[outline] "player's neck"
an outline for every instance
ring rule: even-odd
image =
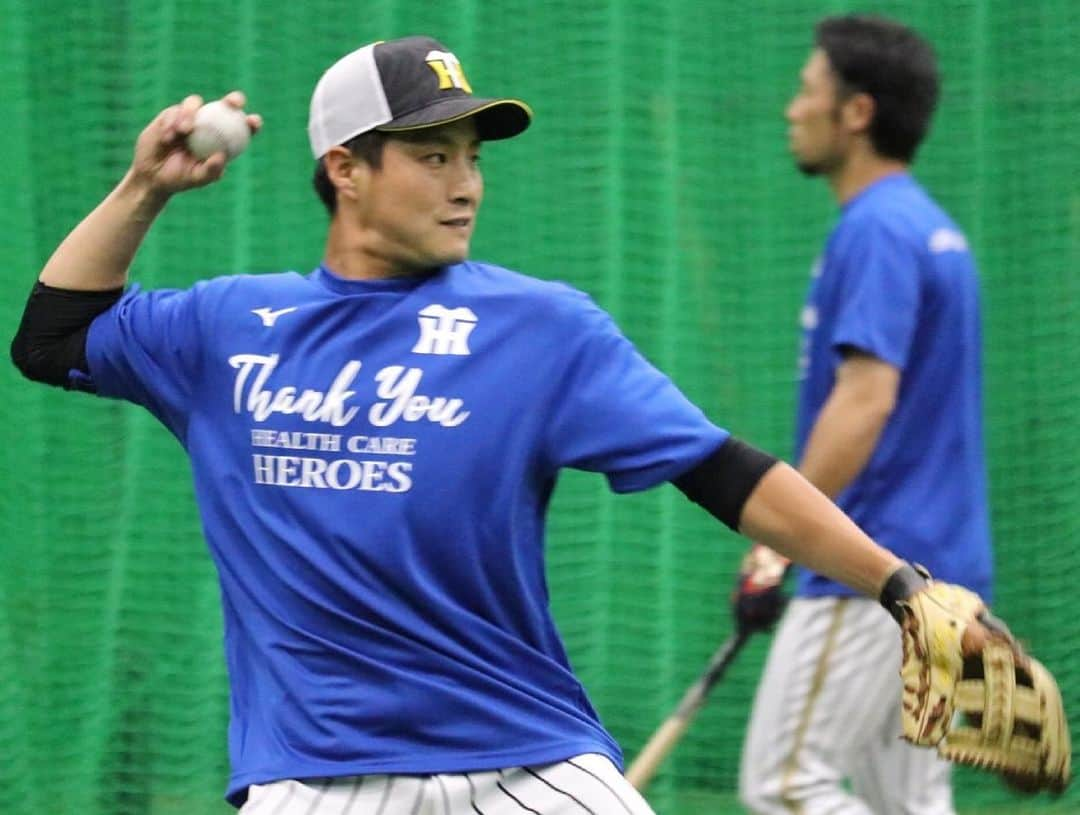
[[[884,158],[869,149],[853,150],[845,163],[829,176],[829,182],[838,203],[844,205],[868,186],[887,176],[908,170],[908,164],[895,159]]]
[[[413,268],[391,258],[388,253],[378,251],[379,241],[364,232],[346,228],[340,220],[335,217],[329,227],[323,259],[324,264],[339,277],[354,280],[382,280],[407,277],[423,274],[425,270]]]

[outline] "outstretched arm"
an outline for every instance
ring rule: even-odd
[[[878,597],[890,575],[904,565],[901,560],[875,543],[826,496],[793,468],[731,436],[712,455],[672,482],[685,494],[731,528],[773,549],[782,556],[839,581],[868,596]]]
[[[761,479],[743,506],[739,527],[741,533],[768,546],[785,557],[842,583],[865,595],[877,598],[891,574],[903,565],[903,561],[875,543],[826,496],[789,465],[777,463]]]

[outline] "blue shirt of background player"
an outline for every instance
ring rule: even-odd
[[[279,779],[368,774],[463,772],[556,762],[583,753],[602,753],[620,765],[621,756],[576,680],[550,614],[543,560],[545,513],[560,467],[603,472],[616,492],[642,490],[683,474],[728,438],[637,352],[603,311],[577,290],[480,263],[461,263],[426,278],[350,282],[321,268],[312,273],[226,277],[199,283],[188,291],[129,292],[91,326],[86,349],[97,392],[143,404],[169,428],[189,453],[202,524],[221,582],[231,698],[229,799],[239,805],[249,785]]]
[[[804,309],[796,442],[797,460],[801,460],[810,430],[831,390],[844,347],[857,349],[894,365],[902,372],[897,404],[864,471],[837,497],[837,504],[876,541],[907,560],[925,565],[936,578],[968,587],[990,601],[992,566],[981,412],[981,334],[977,273],[964,237],[952,220],[908,174],[898,173],[871,184],[845,205],[812,280]],[[840,584],[802,569],[796,578],[798,596],[852,595]]]

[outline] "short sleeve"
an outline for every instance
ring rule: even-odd
[[[849,345],[902,369],[906,365],[918,319],[920,303],[919,262],[915,246],[898,233],[877,222],[853,224],[835,258],[841,270],[840,300],[831,340],[834,350]]]
[[[202,355],[197,307],[198,295],[196,290],[160,290],[144,293],[135,285],[110,309],[97,317],[91,325],[87,341],[87,359],[94,388],[100,395],[127,400],[145,407],[183,441],[185,435],[194,383],[198,374]]]
[[[712,424],[698,407],[692,404],[671,381],[644,358],[604,312],[588,301],[588,307],[567,335],[574,338],[562,381],[557,383],[552,402],[554,406],[546,436],[547,455],[555,465],[605,473],[614,492],[639,491],[681,475],[708,456],[728,437],[728,432]]]

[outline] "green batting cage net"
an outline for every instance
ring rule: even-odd
[[[783,112],[820,15],[856,9],[850,2],[695,0],[290,1],[112,0],[3,0],[0,4],[0,78],[7,124],[0,129],[1,335],[13,335],[27,290],[54,246],[123,176],[136,134],[158,110],[194,91],[211,98],[241,86],[267,121],[265,131],[219,185],[176,198],[141,249],[132,276],[146,286],[181,286],[221,273],[312,268],[320,259],[326,219],[308,184],[312,168],[305,131],[309,92],[323,67],[364,41],[427,32],[452,45],[477,90],[521,96],[535,107],[535,125],[525,137],[484,151],[488,192],[473,255],[584,289],[610,310],[638,346],[719,423],[765,448],[790,457],[798,313],[811,265],[836,212],[825,184],[799,177],[786,153]],[[146,815],[224,813],[226,685],[218,590],[197,522],[187,464],[178,444],[141,409],[29,384],[0,364],[0,806],[6,815]],[[983,270],[986,332],[986,415],[998,568],[997,609],[1059,678],[1080,743],[1080,604],[1075,597],[1080,565],[1080,29],[1073,0],[910,0],[873,6],[918,27],[937,44],[945,78],[944,101],[916,173],[965,228]],[[549,563],[552,603],[575,665],[606,723],[632,759],[732,627],[726,600],[744,543],[667,486],[633,497],[613,497],[600,476],[567,473],[553,502]],[[740,743],[768,638],[759,636],[737,661],[648,791],[655,809],[668,815],[740,812],[735,793]],[[957,774],[960,813],[1080,812],[1080,793],[1024,804],[987,775]]]

